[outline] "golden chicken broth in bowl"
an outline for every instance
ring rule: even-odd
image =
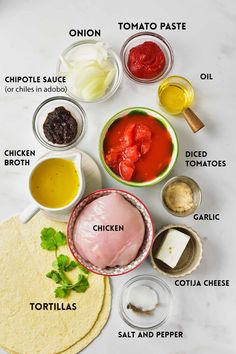
[[[72,160],[68,160],[61,158],[52,158],[44,161],[37,166],[34,170],[31,176],[30,181],[30,188],[33,198],[40,204],[47,208],[62,208],[70,204],[77,194],[79,189],[80,182],[76,167]]]
[[[67,221],[73,209],[82,197],[85,189],[85,180],[83,171],[81,166],[82,156],[80,152],[72,150],[62,153],[51,153],[46,155],[37,162],[30,175],[28,185],[32,202],[20,215],[20,219],[22,223],[27,223],[40,209],[52,219],[63,221]]]

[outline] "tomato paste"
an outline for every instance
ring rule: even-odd
[[[159,46],[154,42],[150,41],[146,41],[139,45],[132,48],[129,53],[128,60],[127,64],[130,71],[135,77],[143,79],[153,79],[158,76],[162,73],[165,67],[166,61],[165,56],[163,52]]]
[[[172,142],[170,134],[163,124],[153,117],[139,112],[133,112],[119,119],[118,119],[112,124],[108,130],[104,140],[104,144],[103,148],[105,161],[112,171],[126,181],[143,182],[153,180],[163,172],[168,166],[171,160],[172,152]]]

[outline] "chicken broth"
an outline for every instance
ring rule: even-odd
[[[32,174],[30,181],[30,188],[32,195],[37,202],[43,206],[49,208],[61,208],[67,206],[76,196],[78,192],[80,183],[77,171],[75,165],[73,161],[60,158],[51,158],[40,163],[35,169]]]

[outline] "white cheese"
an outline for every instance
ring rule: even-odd
[[[177,230],[173,229],[172,229],[168,231],[162,244],[156,255],[156,258],[162,261],[168,265],[172,268],[175,268],[188,243],[190,238],[188,235]]]

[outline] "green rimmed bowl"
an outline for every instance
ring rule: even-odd
[[[178,141],[177,136],[174,129],[167,119],[162,115],[158,112],[152,109],[144,107],[130,107],[118,112],[114,116],[109,119],[103,128],[99,140],[99,153],[101,161],[105,169],[109,174],[112,177],[119,182],[129,186],[136,187],[142,187],[151,186],[158,183],[167,177],[173,168],[177,160],[179,147],[178,146]],[[127,181],[123,180],[120,176],[114,173],[106,163],[104,157],[104,151],[103,147],[105,138],[108,130],[115,120],[119,119],[129,114],[131,114],[134,112],[144,114],[151,116],[156,119],[162,124],[163,124],[168,131],[171,137],[173,149],[172,150],[172,155],[170,163],[166,169],[160,174],[155,178],[149,181],[141,182]]]

